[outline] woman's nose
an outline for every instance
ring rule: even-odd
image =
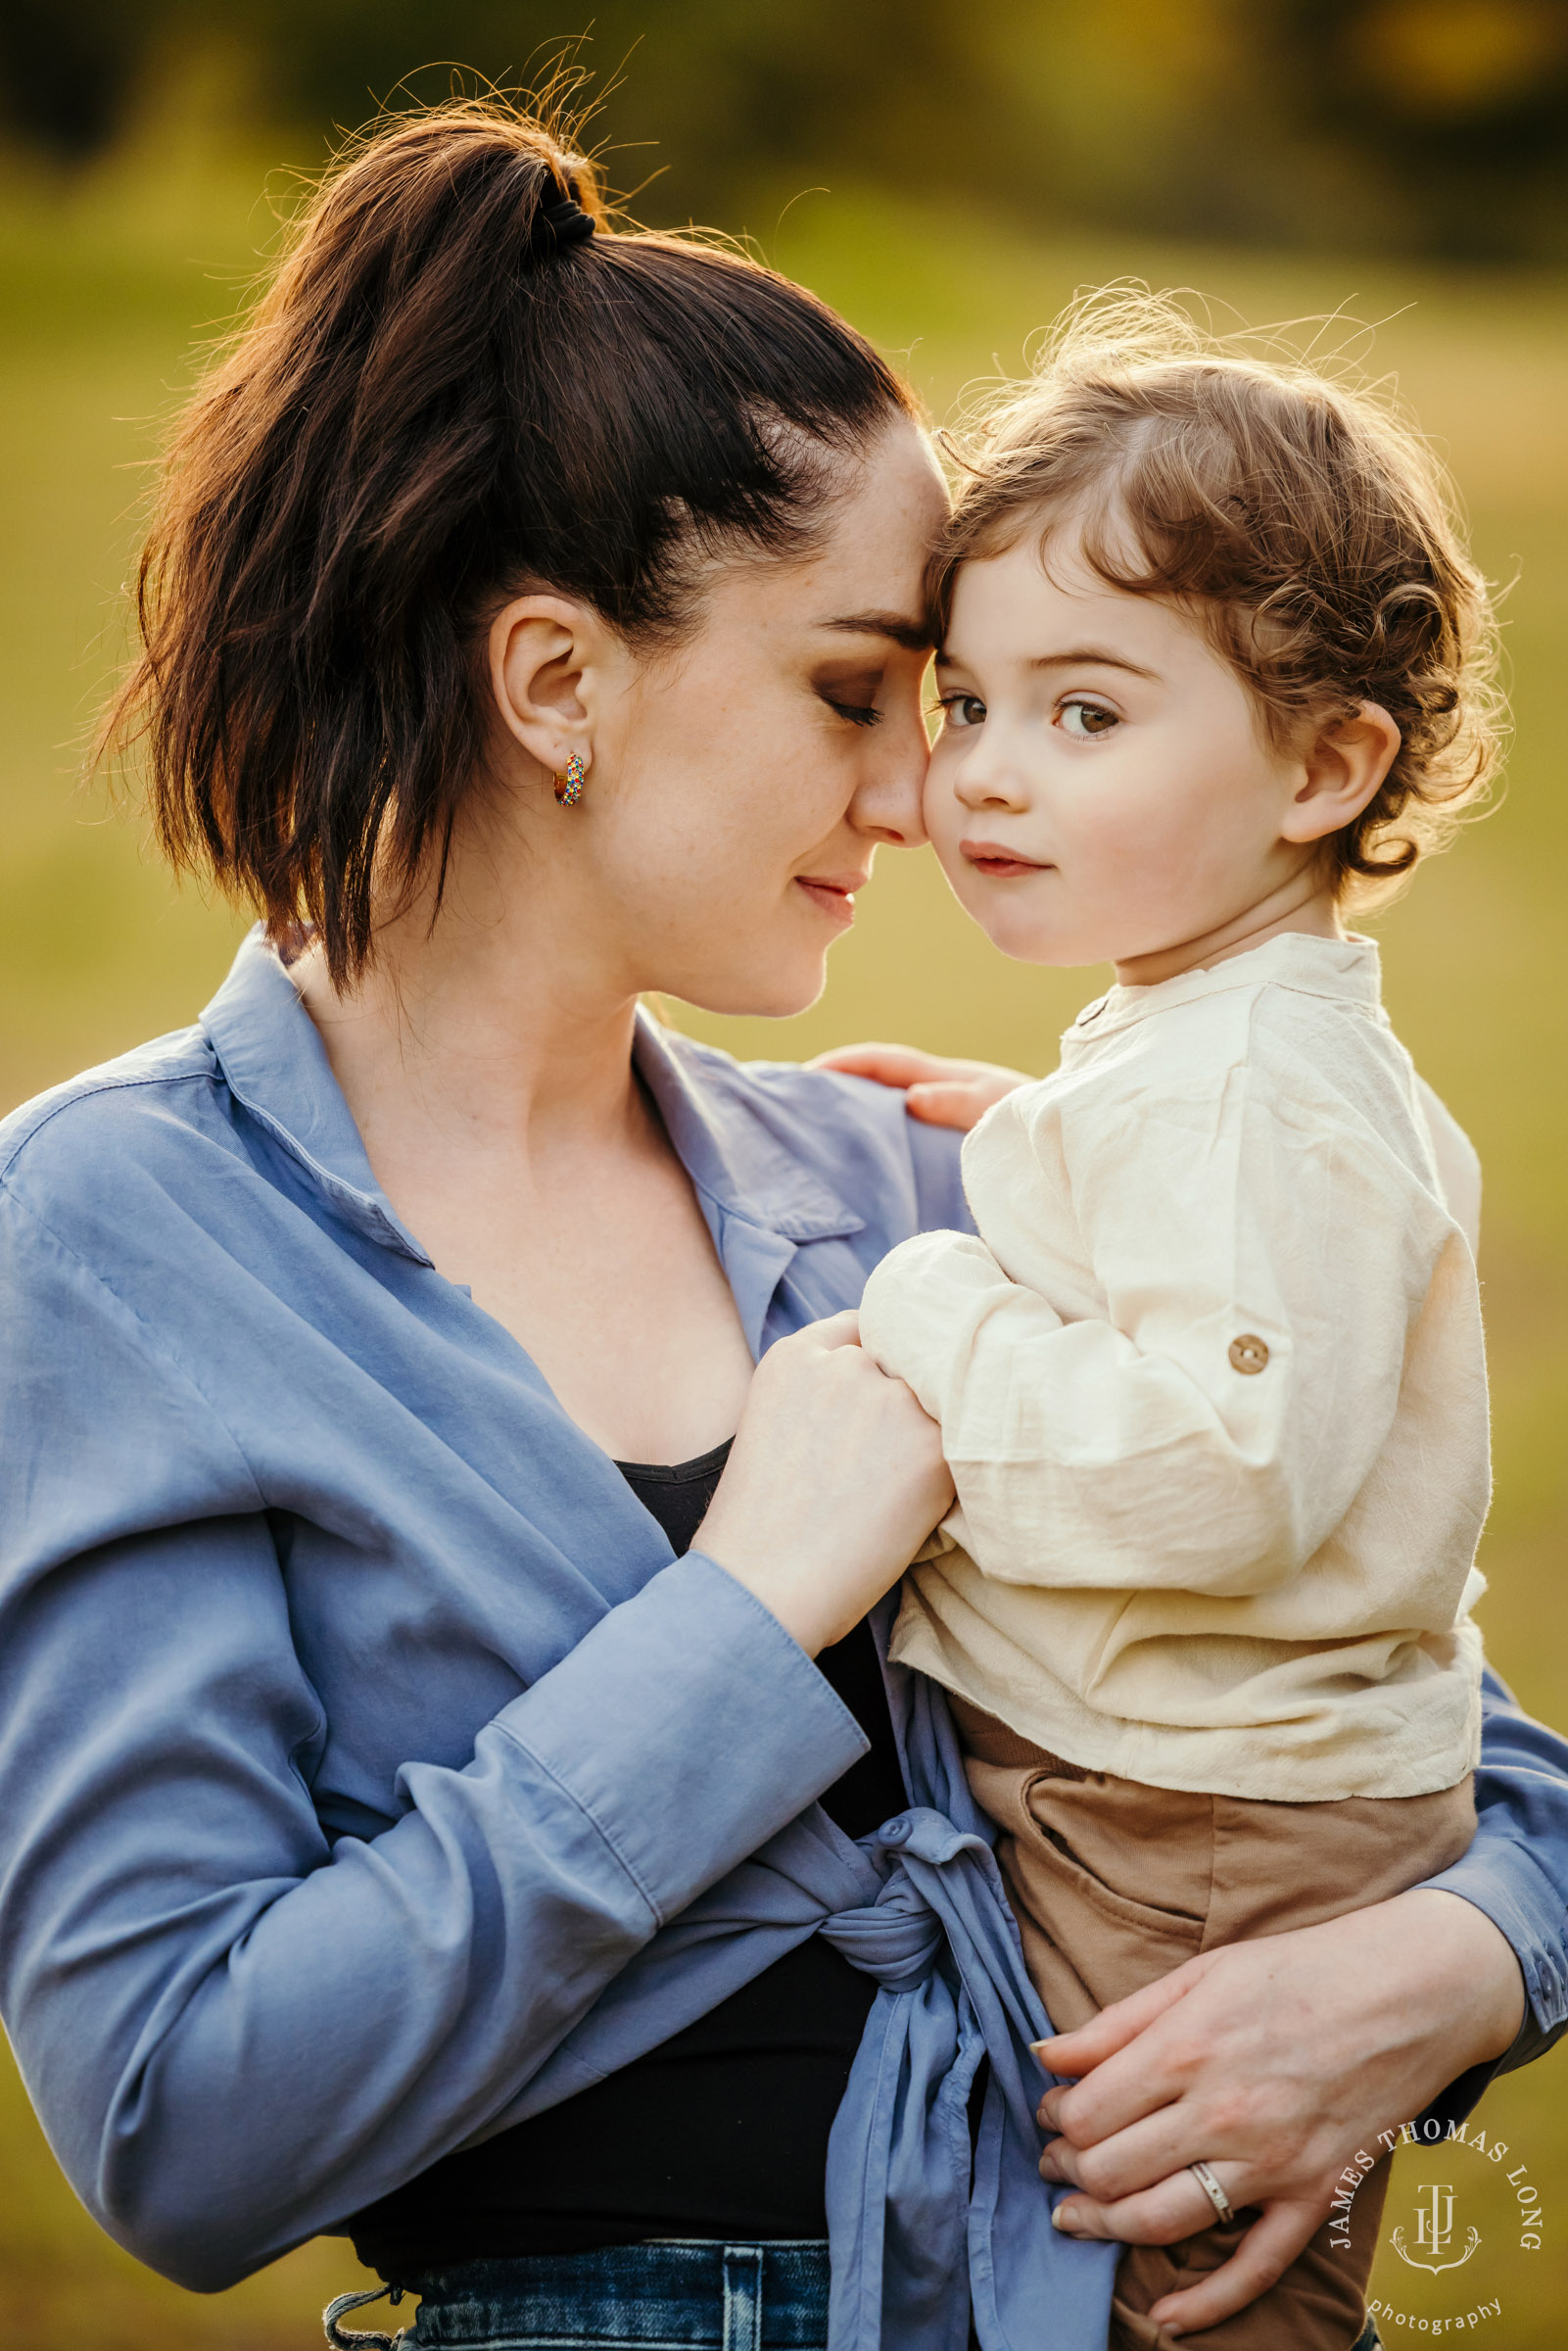
[[[859,833],[899,846],[922,846],[927,838],[921,806],[929,753],[924,726],[917,720],[913,726],[897,728],[885,721],[871,745],[863,776],[850,805],[849,820]]]

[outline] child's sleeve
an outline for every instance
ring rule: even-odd
[[[1433,1088],[1417,1074],[1415,1082],[1418,1101],[1431,1148],[1442,1193],[1451,1215],[1464,1234],[1473,1254],[1479,1254],[1483,1182],[1480,1159],[1467,1134]]]
[[[1193,1088],[1096,1100],[1080,1115],[1035,1093],[994,1113],[965,1163],[981,1240],[936,1232],[903,1244],[874,1273],[861,1308],[862,1342],[939,1419],[959,1500],[948,1528],[989,1576],[1060,1587],[1179,1588],[1228,1597],[1267,1592],[1294,1577],[1350,1511],[1384,1455],[1406,1383],[1410,1443],[1435,1447],[1432,1508],[1449,1521],[1410,1527],[1411,1554],[1432,1545],[1434,1584],[1449,1584],[1453,1542],[1478,1535],[1487,1495],[1485,1369],[1469,1252],[1443,1205],[1370,1129],[1311,1114],[1245,1066]],[[1424,1394],[1412,1335],[1425,1316],[1445,1318],[1441,1391]]]

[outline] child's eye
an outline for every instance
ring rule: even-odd
[[[944,714],[947,726],[953,730],[982,725],[986,714],[984,701],[973,695],[957,694],[939,697],[938,706]]]
[[[1099,703],[1080,697],[1073,697],[1061,704],[1057,723],[1065,734],[1076,740],[1101,740],[1121,724],[1118,714]]]

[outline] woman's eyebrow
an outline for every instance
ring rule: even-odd
[[[910,651],[930,650],[933,641],[933,631],[926,618],[912,618],[894,611],[871,610],[822,620],[814,625],[840,633],[876,636],[887,640]]]

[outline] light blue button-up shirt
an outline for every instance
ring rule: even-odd
[[[508,1334],[440,1274],[380,1191],[315,1032],[278,959],[254,934],[201,1023],[46,1094],[0,1125],[0,2009],[53,2146],[88,2209],[136,2255],[194,2287],[216,2288],[680,2028],[839,1906],[849,1914],[903,1857],[895,1837],[870,1866],[813,1804],[866,1744],[828,1683],[761,1605],[700,1554],[672,1561],[662,1533]],[[955,1137],[906,1120],[898,1094],[788,1066],[747,1067],[641,1023],[638,1059],[702,1206],[753,1349],[850,1304],[885,1249],[920,1228],[965,1223]],[[1477,1845],[1441,1882],[1493,1916],[1519,1954],[1532,2005],[1520,2057],[1562,2029],[1568,1981],[1568,1750],[1490,1689]],[[943,1710],[901,1690],[894,1715],[927,1722],[912,1794],[973,1837],[936,1761]],[[811,1851],[824,1883],[789,1907],[789,1855]],[[910,1882],[942,1840],[917,1812]]]

